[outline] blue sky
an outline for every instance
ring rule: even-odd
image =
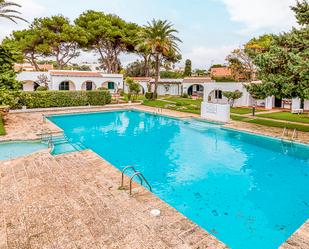
[[[90,9],[100,10],[109,13],[117,14],[125,20],[135,22],[141,25],[145,24],[152,19],[166,19],[172,22],[179,31],[179,35],[183,42],[180,46],[184,59],[191,58],[194,68],[207,68],[213,63],[223,63],[226,56],[232,49],[240,46],[253,37],[264,33],[273,32],[277,33],[288,30],[296,23],[292,12],[288,7],[293,4],[295,0],[183,0],[74,0],[13,0],[23,5],[22,11],[28,20],[32,20],[34,17],[47,16],[57,14],[62,14],[73,20],[75,18],[84,11]],[[1,20],[0,27],[0,39],[9,34],[12,30],[17,29],[25,28],[24,24],[15,25]],[[84,54],[78,61],[90,61],[94,62],[97,58],[92,54]],[[124,65],[135,59],[135,57],[124,55],[121,58]]]

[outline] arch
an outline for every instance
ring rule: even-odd
[[[226,98],[223,95],[223,90],[218,88],[211,90],[208,95],[207,97],[207,101],[211,103],[219,103],[223,104],[224,102],[224,104],[228,102]]]
[[[187,94],[191,96],[194,95],[201,97],[203,96],[204,88],[205,87],[201,84],[194,84],[190,85],[187,89]]]
[[[144,95],[146,92],[146,91],[143,85],[142,84],[138,84],[140,85],[140,94]]]
[[[103,83],[102,83],[101,87],[102,87],[106,88],[111,91],[116,91],[117,89],[117,83],[113,81],[107,81]]]
[[[33,83],[34,89],[35,92],[40,85],[36,82]]]
[[[89,80],[84,82],[83,81],[81,88],[81,90],[87,90],[89,91],[94,90],[96,89],[96,85],[93,81]]]
[[[59,84],[58,89],[61,90],[67,91],[68,90],[76,90],[76,88],[74,82],[67,80],[68,81],[63,81]]]
[[[34,91],[40,86],[37,82],[29,80],[25,80],[27,81],[23,81],[22,88],[23,91]]]

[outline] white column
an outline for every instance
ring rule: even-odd
[[[265,109],[270,110],[273,108],[273,98],[275,97],[272,96],[270,96],[266,98],[265,101]]]
[[[298,97],[294,98],[292,100],[292,110],[301,109],[301,99]]]
[[[304,100],[304,110],[309,110],[309,100]]]

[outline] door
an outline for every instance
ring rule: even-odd
[[[86,90],[88,91],[92,90],[92,82],[90,81],[88,82],[86,82]]]
[[[282,99],[276,98],[275,99],[275,107],[281,108],[282,106]]]

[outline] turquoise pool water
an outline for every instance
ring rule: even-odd
[[[0,160],[7,160],[30,154],[40,150],[48,148],[47,147],[47,145],[40,142],[34,141],[24,142],[20,142],[16,141],[18,142],[1,142],[0,145]]]
[[[120,169],[132,164],[136,169],[144,174],[152,186],[155,194],[233,249],[276,249],[309,218],[309,147],[298,144],[292,144],[269,138],[225,129],[218,125],[195,121],[185,121],[133,111],[123,111],[92,114],[54,116],[49,119],[65,131],[66,136],[76,143],[80,143],[94,151]]]

